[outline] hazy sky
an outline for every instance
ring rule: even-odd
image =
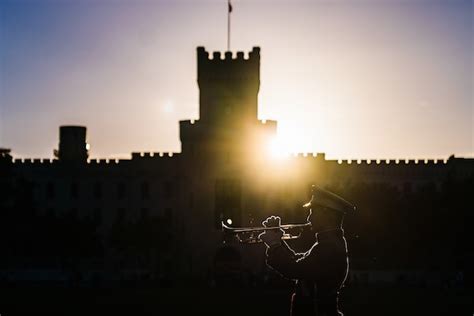
[[[329,158],[446,158],[450,155],[474,156],[473,89],[473,1],[360,0],[294,1],[233,0],[231,50],[251,51],[252,46],[261,46],[261,80],[259,118],[279,120],[279,137],[291,152],[326,152]],[[179,151],[178,119],[198,119],[198,89],[196,81],[196,46],[203,45],[210,51],[226,49],[227,0],[189,1],[113,0],[11,1],[1,0],[0,8],[0,147],[12,148],[15,157],[50,158],[58,142],[59,124],[87,125],[92,157],[128,157],[132,151]]]

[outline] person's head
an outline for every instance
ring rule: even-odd
[[[307,221],[311,222],[313,231],[316,232],[333,229],[342,228],[343,221],[344,217],[344,213],[322,206],[316,206],[309,209],[309,214],[307,218]]]
[[[309,210],[309,214],[307,220],[311,222],[313,231],[317,232],[325,230],[341,228],[345,214],[352,212],[356,209],[354,206],[339,196],[333,193],[313,185],[312,188],[312,200],[303,206]]]

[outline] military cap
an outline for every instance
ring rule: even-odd
[[[333,193],[323,189],[315,185],[312,185],[312,196],[310,201],[302,206],[305,208],[311,208],[314,206],[322,206],[345,214],[355,212],[356,207],[341,197]]]

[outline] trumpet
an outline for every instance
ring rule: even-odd
[[[282,238],[284,240],[290,240],[300,238],[302,233],[304,229],[311,227],[311,222],[307,222],[302,224],[287,224],[278,226],[270,227],[231,227],[222,222],[221,221],[222,229],[225,235],[234,235],[240,243],[251,244],[263,242],[257,237],[262,233],[268,230],[276,230],[283,229],[284,231]],[[294,233],[296,230],[296,234]]]

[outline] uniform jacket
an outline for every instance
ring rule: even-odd
[[[348,267],[347,247],[342,228],[318,233],[316,236],[316,241],[310,249],[304,253],[295,253],[284,240],[280,245],[275,245],[267,249],[267,265],[274,269],[282,275],[287,278],[296,280],[296,285],[295,292],[292,297],[291,312],[292,316],[314,315],[323,316],[343,315],[338,310],[338,295],[347,275]]]

